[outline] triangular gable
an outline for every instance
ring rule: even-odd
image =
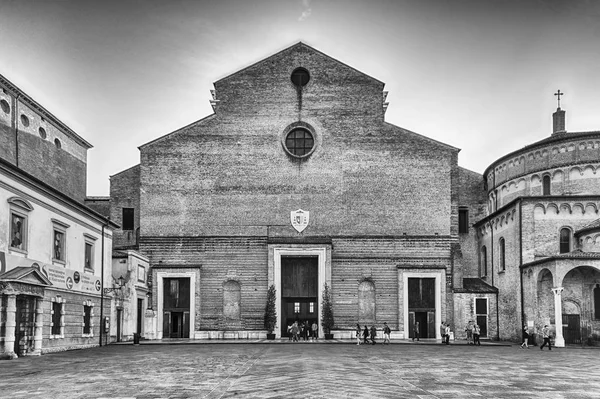
[[[262,63],[267,62],[271,59],[281,56],[283,53],[290,52],[294,50],[299,48],[303,48],[307,49],[324,57],[346,68],[348,68],[366,77],[379,84],[384,85],[384,83],[379,80],[344,63],[300,41],[278,52],[256,62],[250,65],[228,75],[214,82],[213,84],[216,85],[220,82],[229,79],[250,69],[253,68]]]
[[[0,275],[0,281],[9,282],[18,282],[26,284],[38,285],[45,286],[51,286],[52,284],[49,279],[44,276],[37,268],[31,267],[17,267],[6,272]]]
[[[386,131],[396,134],[403,134],[414,137],[436,146],[437,147],[456,152],[460,152],[460,149],[439,141],[412,131],[400,127],[388,122],[384,122],[386,127]]]

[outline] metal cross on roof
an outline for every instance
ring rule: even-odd
[[[554,93],[554,95],[558,97],[558,108],[560,108],[560,96],[565,94],[566,93],[561,93],[560,88],[557,93]]]

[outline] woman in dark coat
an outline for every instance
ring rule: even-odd
[[[364,344],[368,344],[369,330],[367,326],[365,325],[363,332],[363,334]]]

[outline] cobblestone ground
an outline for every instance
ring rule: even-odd
[[[0,362],[0,398],[7,398],[216,398],[347,398],[575,398],[600,398],[600,350],[561,348],[543,352],[536,348],[521,350],[516,346],[463,346],[393,344],[370,346],[347,344],[249,344],[117,345]]]

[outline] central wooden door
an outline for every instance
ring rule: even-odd
[[[419,338],[436,338],[435,321],[435,278],[408,278],[408,302],[409,318],[408,335],[411,339],[414,335],[414,324],[419,321]]]
[[[163,309],[163,338],[189,338],[190,326],[190,278],[165,278],[163,281],[163,292],[164,296]]]
[[[281,333],[283,337],[288,335],[287,328],[297,321],[299,325],[307,323],[310,327],[315,321],[319,325],[318,308],[318,257],[314,256],[282,256],[281,262],[282,312],[282,327]]]

